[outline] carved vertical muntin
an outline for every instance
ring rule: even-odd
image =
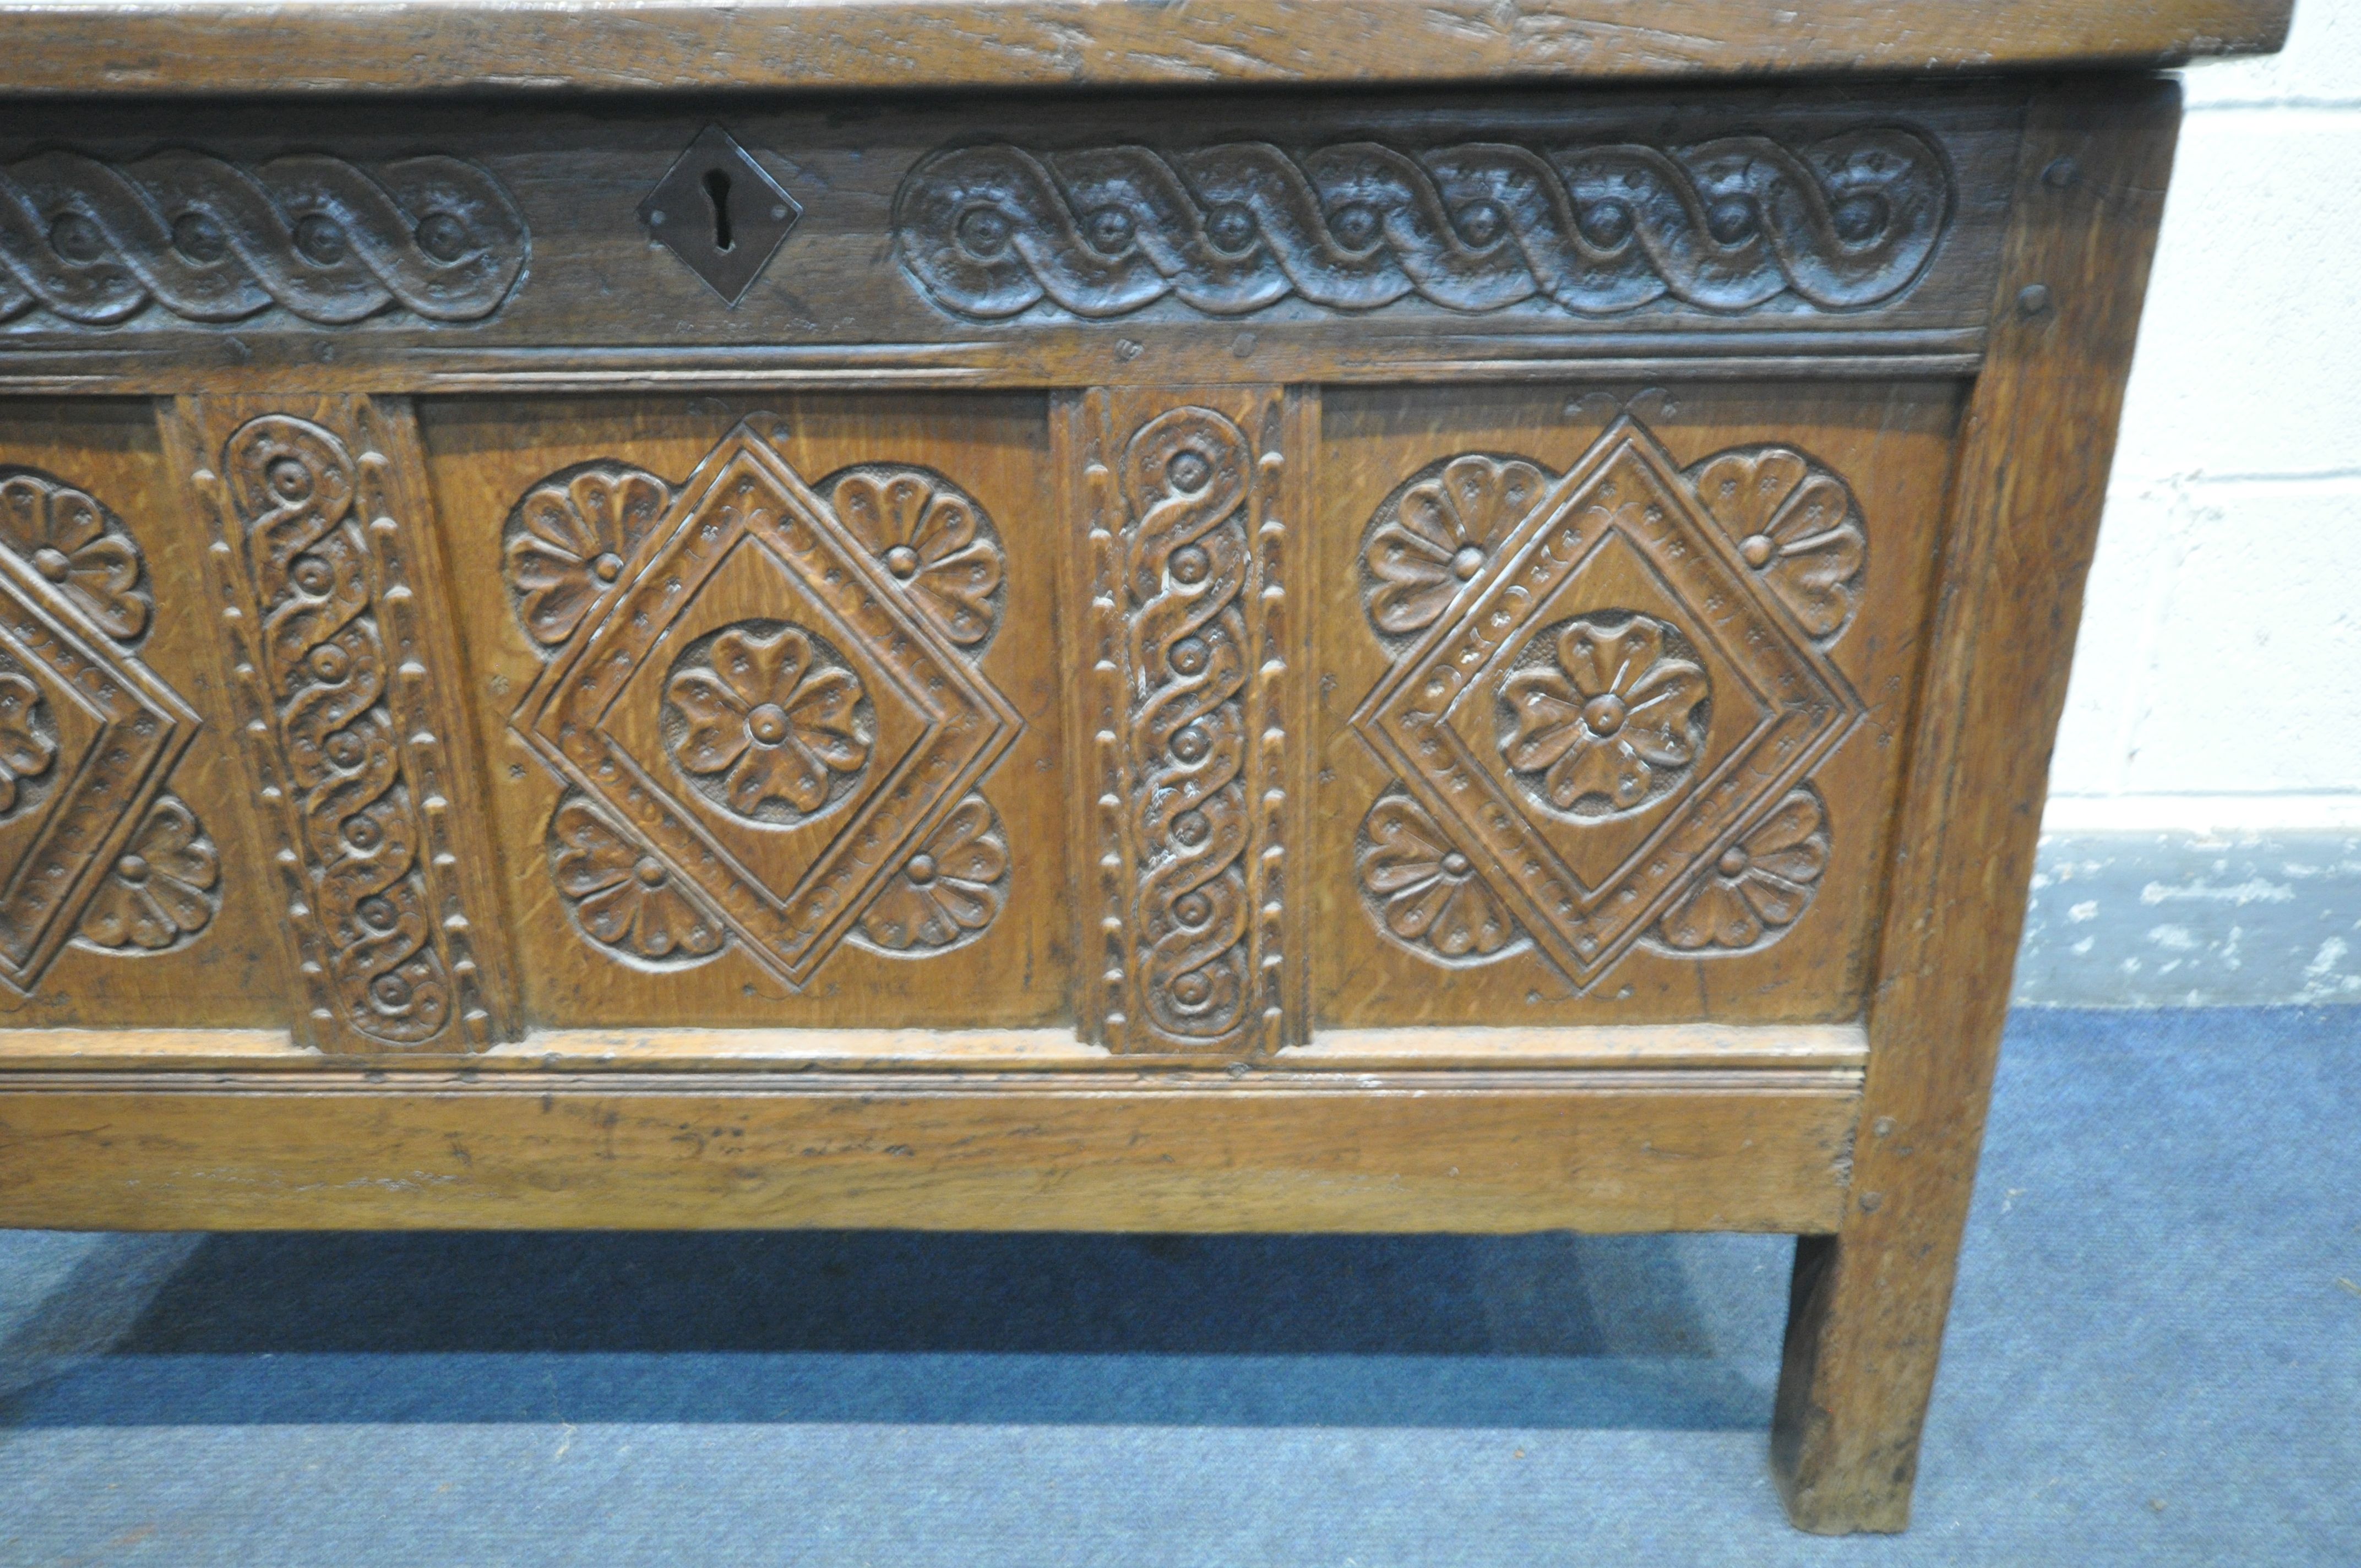
[[[1305,1006],[1286,860],[1301,796],[1292,775],[1301,758],[1297,617],[1290,613],[1289,583],[1301,534],[1295,519],[1313,407],[1307,395],[1268,387],[1093,390],[1061,400],[1055,428],[1063,504],[1083,535],[1068,587],[1077,634],[1071,709],[1080,799],[1078,863],[1084,868],[1081,1033],[1119,1052],[1240,1055],[1270,1052],[1300,1036]]]
[[[298,1040],[329,1050],[455,1052],[480,1049],[516,1035],[518,1016],[488,820],[477,802],[478,772],[456,687],[464,677],[448,609],[418,433],[406,400],[338,397],[181,399],[164,421],[168,444],[209,531],[209,562],[224,620],[231,692],[269,852],[285,886],[287,926],[304,1003],[292,1026]]]

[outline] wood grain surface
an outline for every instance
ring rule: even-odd
[[[485,1052],[406,1057],[400,1070],[536,1075],[697,1072],[1104,1073],[1111,1080],[1143,1071],[1139,1059],[1077,1040],[1070,1028],[625,1028],[541,1029]],[[1395,1074],[1461,1068],[1541,1072],[1662,1070],[1675,1088],[1691,1069],[1712,1075],[1761,1067],[1858,1076],[1868,1053],[1860,1025],[1699,1025],[1581,1028],[1484,1028],[1329,1031],[1311,1045],[1280,1051],[1268,1065],[1276,1069]],[[0,1030],[0,1073],[273,1073],[298,1079],[351,1071],[351,1058],[297,1046],[286,1031],[242,1029],[27,1029]]]
[[[1869,1003],[1870,1062],[1851,1199],[1838,1234],[1801,1245],[1774,1431],[1774,1467],[1795,1522],[1828,1533],[1904,1528],[1983,1129],[2069,666],[2180,117],[2177,83],[2079,83],[2043,93],[2021,159],[2013,234],[1995,295],[1993,361],[1975,388],[1949,514],[1927,674],[1912,743],[1875,987]]]
[[[2276,48],[2285,0],[1828,0],[1797,14],[1721,0],[749,5],[466,4],[0,5],[0,1224],[136,1228],[506,1226],[1787,1232],[1800,1236],[1773,1459],[1795,1521],[1828,1532],[1903,1527],[1982,1129],[2057,720],[2178,118],[2177,88],[2137,75],[1997,75]],[[803,97],[553,93],[704,86],[812,90]]]
[[[1765,359],[1848,376],[1972,369],[2022,105],[1984,82],[1909,88],[1862,82],[1807,99],[1775,93],[1333,96],[1189,94],[921,101],[829,111],[760,99],[557,104],[531,114],[462,101],[406,104],[397,120],[349,103],[124,104],[62,122],[50,105],[0,101],[0,195],[61,215],[0,234],[0,387],[88,391],[341,389],[533,392],[581,389],[1278,383],[1587,375],[1595,356],[1668,362],[1690,374],[1755,375]],[[702,190],[652,225],[649,196],[703,132],[720,126],[800,211],[734,301],[711,289],[674,247],[708,246],[719,214]],[[741,221],[757,174],[737,165]]]
[[[778,1226],[1189,1231],[1796,1231],[1832,1225],[1841,1206],[1858,1080],[1843,1072],[1762,1075],[1171,1075],[1129,1082],[846,1076],[645,1075],[420,1081],[414,1073],[284,1081],[13,1076],[0,1094],[0,1224],[139,1229],[504,1227],[730,1228]]]
[[[104,903],[139,918],[137,932],[119,932],[106,944],[65,940],[37,973],[16,966],[17,989],[0,990],[0,1016],[12,1030],[101,1025],[198,1027],[284,1025],[293,981],[281,949],[278,910],[267,882],[237,870],[260,864],[220,645],[218,609],[196,591],[207,570],[203,533],[181,526],[176,485],[150,405],[144,401],[16,402],[5,412],[0,458],[19,495],[48,488],[52,497],[45,523],[64,523],[59,491],[82,496],[115,521],[141,572],[117,603],[138,607],[137,634],[124,644],[86,624],[67,645],[102,652],[122,670],[135,660],[197,718],[185,750],[155,788],[185,804],[195,829],[177,851],[126,818],[122,831],[147,838],[142,860],[159,863],[167,880],[134,885],[110,876],[77,907]],[[51,688],[28,715],[37,736],[47,710],[54,749],[44,757],[11,748],[8,820],[0,825],[0,861],[16,894],[41,884],[29,872],[72,861],[35,856],[38,837],[94,733],[60,689]],[[19,675],[35,670],[23,627],[42,625],[42,608],[67,625],[105,599],[40,594],[49,582],[36,571],[8,580],[11,662]],[[78,554],[91,569],[66,581],[105,589],[105,557],[85,546]],[[57,529],[12,530],[18,550],[35,555]],[[110,834],[84,840],[93,850],[116,841],[111,861],[135,846]],[[16,942],[31,927],[20,895],[10,917]]]
[[[2292,0],[2004,0],[1967,6],[1938,0],[1816,0],[1800,10],[1766,9],[1749,1],[1450,0],[1245,0],[1147,6],[1104,0],[869,0],[857,5],[763,0],[720,7],[683,0],[589,5],[578,0],[258,4],[170,0],[20,4],[2,11],[12,44],[0,89],[15,93],[305,92],[649,90],[719,87],[829,90],[1132,83],[1444,82],[1534,77],[1575,81],[1881,71],[1976,71],[2073,65],[2165,66],[2197,56],[2272,51],[2285,38]]]

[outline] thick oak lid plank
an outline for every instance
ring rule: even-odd
[[[2156,67],[2202,56],[2274,52],[2285,41],[2292,0],[1817,0],[1774,8],[1752,0],[1240,0],[1148,5],[1121,0],[756,0],[728,6],[695,0],[358,0],[269,5],[194,0],[22,0],[0,6],[0,93],[426,91],[457,89],[902,88],[1139,83],[1454,82],[1498,79],[1647,79],[1840,71],[1973,71],[2071,66]]]

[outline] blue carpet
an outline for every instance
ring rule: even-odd
[[[1781,1238],[1125,1238],[797,1234],[115,1237],[0,1233],[0,1563],[359,1568],[380,1564],[1266,1565],[1851,1564],[2361,1563],[2361,1012],[2019,1013],[2013,1024],[1910,1535],[1823,1541],[1788,1530],[1763,1458],[1791,1244]]]

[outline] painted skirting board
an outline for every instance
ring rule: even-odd
[[[2243,813],[2254,826],[2230,828],[2153,826],[2173,815],[2170,809],[2132,802],[2110,803],[2118,828],[2092,827],[2105,815],[2081,803],[2056,802],[2046,822],[2013,998],[2018,1004],[2083,1007],[2361,1003],[2361,821],[2318,826],[2322,813],[2309,811],[2312,825],[2269,826],[2284,809],[2250,802]]]

